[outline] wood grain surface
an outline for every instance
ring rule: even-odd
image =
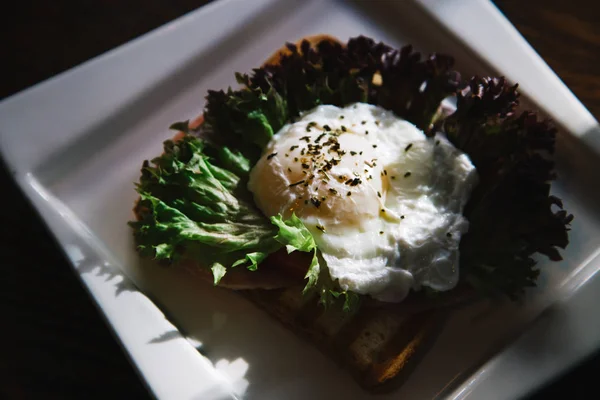
[[[0,300],[0,398],[13,399],[146,399],[150,396],[57,246],[46,228],[12,182],[4,166],[0,166],[0,190],[3,200],[0,210],[0,268],[2,272]],[[70,68],[180,16],[208,2],[187,0],[72,1],[60,0],[48,2],[22,0],[14,3],[10,12],[4,12],[1,38],[3,74],[0,84],[0,99]],[[495,2],[532,45],[598,119],[600,115],[600,7],[598,2],[579,0],[499,0]],[[568,394],[573,398],[594,389],[594,381],[584,378],[585,372],[594,371],[600,366],[600,357],[596,356],[529,398],[544,399],[549,394]]]
[[[498,7],[518,29],[526,39],[596,118],[600,120],[600,2],[593,0],[498,0],[494,2]]]

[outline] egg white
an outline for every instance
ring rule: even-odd
[[[398,302],[404,299],[410,290],[426,286],[442,291],[454,288],[459,278],[458,258],[460,237],[468,230],[468,222],[461,213],[477,180],[476,170],[469,158],[441,135],[429,138],[411,123],[378,106],[356,103],[343,108],[325,105],[304,113],[298,121],[286,125],[274,136],[250,174],[249,187],[259,208],[268,216],[280,214],[287,218],[294,213],[301,219],[313,235],[332,278],[337,280],[342,289],[368,295],[382,301]]]

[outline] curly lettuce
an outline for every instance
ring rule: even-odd
[[[313,253],[312,259],[305,276],[307,283],[303,290],[304,295],[313,291],[316,291],[319,297],[319,302],[327,307],[333,304],[338,298],[343,298],[343,309],[348,312],[355,309],[359,303],[359,299],[357,294],[350,291],[337,290],[326,269],[321,269],[320,258],[319,258],[317,245],[312,235],[300,219],[294,213],[290,218],[285,221],[280,215],[271,217],[271,222],[278,227],[279,231],[275,239],[280,243],[285,246],[288,254],[297,251]]]
[[[254,271],[260,262],[282,246],[275,240],[277,228],[257,210],[244,184],[248,177],[250,164],[244,156],[225,147],[215,147],[191,135],[187,135],[178,141],[165,141],[164,154],[143,165],[141,178],[136,188],[141,198],[136,207],[139,220],[129,224],[133,227],[137,248],[141,255],[170,263],[186,258],[206,261],[213,272],[215,285],[224,276],[228,268],[243,266]]]
[[[568,226],[574,217],[566,212],[560,199],[550,195],[550,182],[556,178],[551,157],[554,151],[556,130],[548,121],[539,120],[534,113],[526,111],[519,114],[515,112],[518,101],[517,85],[510,85],[503,79],[474,77],[470,80],[467,86],[457,94],[457,110],[439,123],[439,127],[455,145],[469,155],[480,175],[480,182],[473,192],[464,212],[469,220],[469,232],[461,241],[461,268],[470,284],[487,293],[502,292],[515,299],[522,293],[524,288],[534,286],[539,273],[533,255],[538,252],[553,261],[562,260],[558,248],[565,248],[568,244]]]

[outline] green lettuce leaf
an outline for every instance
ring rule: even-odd
[[[327,269],[321,269],[321,263],[322,259],[319,257],[317,245],[312,235],[301,220],[294,214],[288,219],[284,221],[281,215],[271,217],[271,222],[280,229],[275,238],[278,242],[285,246],[288,254],[295,251],[308,252],[313,252],[313,256],[305,277],[308,281],[303,291],[303,295],[316,290],[319,296],[319,303],[327,307],[332,306],[337,299],[343,299],[343,310],[347,312],[353,312],[359,307],[359,298],[358,294],[348,291],[342,291],[338,287],[332,280]]]
[[[284,221],[281,215],[271,217],[271,222],[280,229],[275,238],[278,242],[285,246],[288,254],[295,251],[308,252],[313,252],[313,256],[305,278],[309,280],[302,293],[306,293],[315,287],[321,271],[320,265],[317,254],[317,246],[313,237],[301,220],[294,214],[288,219]]]
[[[230,89],[226,91],[208,91],[203,130],[204,134],[214,142],[234,148],[243,153],[252,165],[257,160],[261,153],[272,137],[289,119],[286,98],[270,86],[264,89],[256,88],[234,91]],[[240,75],[237,79],[241,82],[248,78]]]
[[[138,221],[131,222],[137,247],[141,254],[168,263],[172,263],[182,259],[192,259],[207,263],[206,267],[212,269],[216,285],[229,268],[241,266],[254,270],[268,255],[282,246],[276,239],[277,229],[254,205],[252,198],[246,187],[250,165],[249,161],[240,153],[223,147],[216,147],[191,135],[186,135],[180,142],[167,141],[164,145],[164,154],[144,164],[140,181],[136,188],[141,197],[137,207]]]
[[[279,228],[279,232],[275,238],[278,242],[286,246],[288,254],[296,250],[305,252],[309,252],[317,248],[314,238],[300,219],[293,213],[289,219],[283,220],[281,215],[271,217],[271,222]]]

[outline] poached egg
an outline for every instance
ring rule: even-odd
[[[442,292],[454,288],[459,280],[459,244],[461,237],[468,229],[468,221],[461,213],[477,180],[476,170],[466,154],[457,149],[442,135],[428,137],[411,123],[378,106],[356,102],[344,108],[328,105],[319,106],[305,113],[295,122],[285,125],[271,140],[251,172],[248,186],[259,209],[267,216],[281,215],[288,219],[295,212],[313,236],[329,273],[342,289],[370,296],[380,301],[401,302],[411,289],[419,290],[423,285]]]

